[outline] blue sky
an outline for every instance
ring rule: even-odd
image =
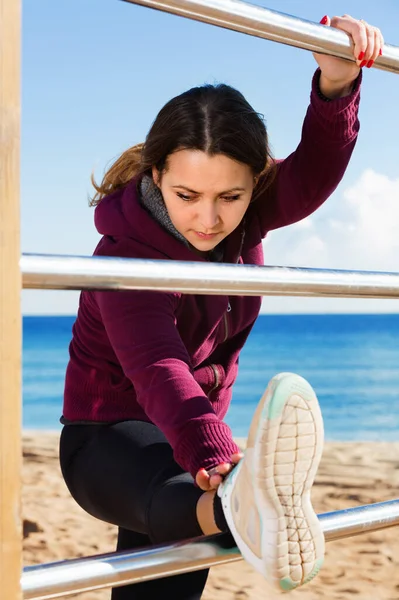
[[[156,114],[166,101],[190,87],[206,82],[225,82],[237,87],[257,110],[265,115],[274,154],[283,158],[297,146],[309,97],[310,83],[316,63],[309,52],[274,43],[115,0],[72,0],[64,1],[37,0],[23,3],[22,170],[21,179],[22,209],[22,252],[90,255],[99,239],[93,224],[93,211],[87,203],[92,169],[100,178],[107,164],[126,148],[143,140]],[[350,166],[338,190],[320,210],[302,223],[273,233],[265,243],[265,264],[356,269],[399,270],[399,76],[366,68],[361,101],[361,133]],[[318,22],[323,16],[348,13],[381,27],[387,43],[398,44],[399,2],[395,0],[374,3],[367,1],[266,0],[263,6]],[[266,312],[354,312],[398,311],[399,303],[392,301],[325,299],[266,298],[263,307]],[[78,292],[24,291],[22,301],[23,314],[71,314],[76,311]]]

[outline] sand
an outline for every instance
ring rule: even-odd
[[[115,528],[88,516],[71,498],[61,477],[58,461],[58,434],[50,432],[29,432],[24,435],[23,494],[24,543],[24,566],[113,551],[116,533]],[[353,597],[363,600],[397,600],[399,596],[399,527],[328,543],[325,564],[319,576],[305,587],[286,596],[291,600],[342,600]],[[327,443],[313,493],[313,502],[318,513],[393,499],[399,496],[399,443]],[[261,599],[274,600],[283,596],[271,591],[259,575],[243,561],[212,568],[203,600],[249,600]],[[111,597],[109,589],[72,596],[84,600],[107,600]]]

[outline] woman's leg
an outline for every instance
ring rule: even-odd
[[[322,564],[324,552],[324,538],[322,528],[310,501],[310,492],[321,456],[323,444],[323,421],[316,396],[310,385],[301,377],[287,372],[273,378],[261,400],[251,423],[245,456],[219,487],[217,501],[213,504],[211,496],[193,485],[193,479],[174,462],[172,450],[163,435],[153,424],[132,421],[106,426],[66,426],[61,437],[61,464],[65,480],[74,498],[88,512],[99,519],[114,523],[127,532],[120,531],[120,548],[136,543],[137,538],[127,533],[134,532],[147,536],[152,544],[169,542],[201,535],[206,529],[203,523],[219,523],[219,530],[228,531],[226,548],[236,544],[243,556],[276,587],[286,591],[308,582],[317,574]],[[195,600],[200,599],[208,572],[202,571],[203,577],[199,579],[195,573],[164,579],[160,586],[154,581],[134,586],[121,597],[116,589],[112,600],[132,600],[170,597],[176,600]],[[200,519],[204,508],[206,519]]]
[[[159,544],[203,535],[197,519],[197,504],[203,492],[194,486],[192,477],[175,463],[172,450],[165,437],[157,427],[149,423],[134,421],[126,421],[112,425],[67,425],[62,431],[60,449],[61,466],[65,481],[72,495],[82,508],[95,517],[119,526],[118,550],[129,550],[147,540],[149,544]],[[208,570],[196,572],[114,589],[112,600],[135,600],[168,597],[178,600],[198,600],[205,586]]]
[[[111,600],[151,600],[161,599],[170,600],[174,599],[199,600],[205,587],[208,574],[208,569],[171,577],[151,580],[147,582],[134,584],[112,589]],[[119,527],[118,538],[117,551],[124,551],[152,544],[147,537],[147,544],[140,544],[140,537],[145,537],[139,534]]]

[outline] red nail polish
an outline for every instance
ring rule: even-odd
[[[374,63],[374,60],[369,60],[367,64],[367,68],[371,68]]]
[[[382,53],[382,49],[380,49],[379,54],[381,57]]]
[[[320,24],[321,24],[325,25],[328,21],[328,16],[326,15],[321,19]]]
[[[366,67],[367,61],[363,60],[360,64],[360,68],[363,68],[365,65]]]
[[[365,52],[363,51],[359,53],[358,60],[361,61],[362,61],[365,55]]]

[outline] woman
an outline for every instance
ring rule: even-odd
[[[290,590],[314,578],[323,561],[324,536],[308,498],[322,451],[323,425],[316,397],[310,385],[298,375],[281,374],[272,379],[253,418],[244,457],[223,420],[230,403],[240,352],[259,313],[261,298],[194,295],[141,291],[86,291],[81,294],[79,310],[74,328],[66,379],[60,455],[64,478],[74,498],[89,514],[119,526],[118,551],[223,531],[248,561],[279,589]],[[311,99],[298,149],[282,162],[271,159],[264,122],[240,93],[226,85],[196,87],[167,102],[156,118],[144,144],[127,150],[107,172],[93,199],[96,227],[103,236],[94,255],[203,262],[263,264],[262,241],[268,231],[299,221],[314,212],[334,191],[345,171],[357,139],[361,67],[370,66],[382,51],[382,33],[365,23],[346,16],[322,19],[323,24],[339,28],[351,35],[356,63],[317,54],[318,69],[313,77]],[[175,600],[200,599],[209,572],[203,571],[113,589],[112,600],[171,597]]]

